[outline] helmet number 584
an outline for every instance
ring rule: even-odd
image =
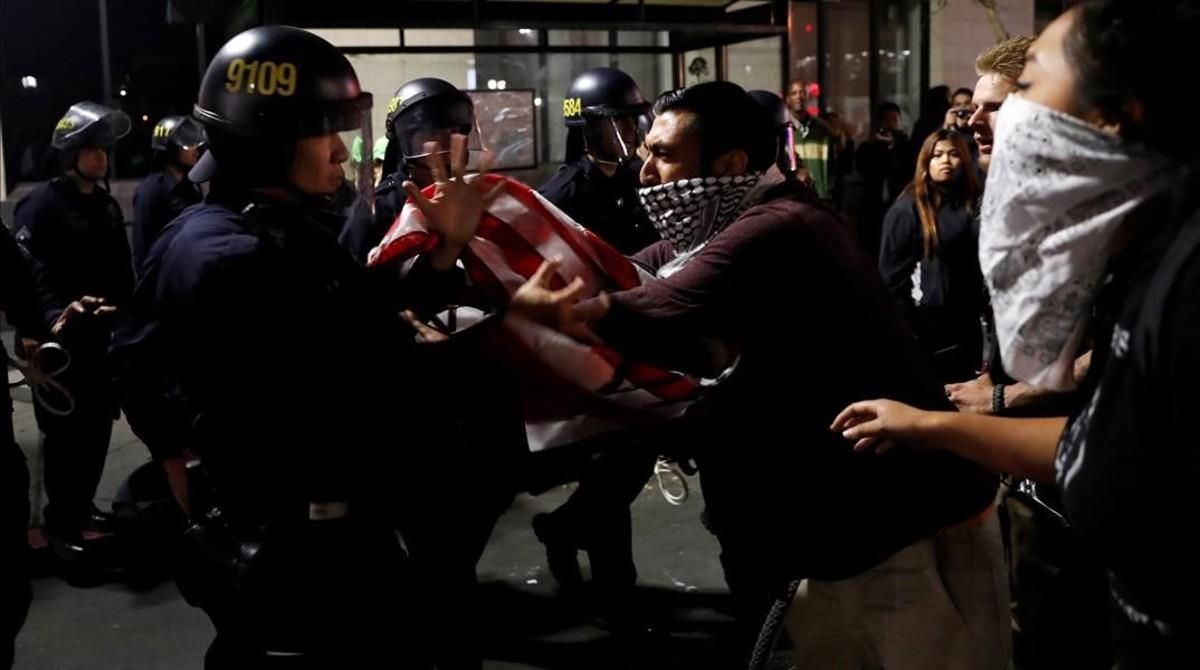
[[[288,62],[280,63],[253,60],[248,63],[239,58],[231,61],[227,69],[227,78],[226,89],[231,92],[242,92],[251,94],[289,96],[295,92],[297,77],[296,65]]]

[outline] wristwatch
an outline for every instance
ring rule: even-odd
[[[999,415],[1005,411],[1005,397],[1004,393],[1006,386],[1005,384],[996,384],[993,389],[992,402],[992,413],[995,415]]]

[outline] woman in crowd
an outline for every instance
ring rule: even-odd
[[[1015,376],[1036,386],[1062,389],[1072,385],[1072,360],[1088,334],[1096,346],[1082,396],[1087,401],[1068,418],[1018,419],[919,411],[891,401],[867,401],[848,406],[832,425],[860,449],[892,445],[949,450],[996,469],[1059,484],[1070,524],[1107,566],[1114,639],[1119,668],[1184,667],[1195,660],[1194,636],[1200,626],[1196,603],[1200,593],[1199,551],[1190,531],[1200,513],[1195,491],[1200,483],[1200,450],[1191,419],[1200,397],[1200,220],[1193,167],[1200,153],[1200,138],[1177,130],[1188,118],[1170,94],[1178,48],[1200,29],[1200,1],[1168,0],[1151,4],[1129,0],[1086,0],[1048,26],[1031,48],[1017,91],[1003,106],[996,130],[996,147],[984,203],[980,241],[982,270],[992,294],[1004,366]]]
[[[983,283],[979,267],[976,209],[981,189],[966,141],[957,131],[941,129],[928,136],[920,151],[913,181],[890,208],[884,221],[879,263],[880,274],[911,323],[945,384],[974,378],[982,361],[982,337],[980,319],[986,308]]]

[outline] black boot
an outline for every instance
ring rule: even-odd
[[[548,568],[563,592],[577,593],[582,590],[584,582],[577,555],[579,549],[559,526],[552,514],[542,513],[534,516],[532,520],[533,529],[538,540],[545,546],[546,550]]]

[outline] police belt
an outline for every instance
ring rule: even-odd
[[[220,501],[219,493],[212,485],[200,459],[192,459],[186,466],[188,488],[192,501],[192,517],[185,535],[204,560],[208,568],[225,574],[233,581],[228,585],[236,588],[241,585],[252,562],[262,545],[263,538],[270,529],[262,526],[255,532],[230,518]],[[349,513],[349,503],[345,501],[308,502],[307,522],[315,524],[345,519]]]

